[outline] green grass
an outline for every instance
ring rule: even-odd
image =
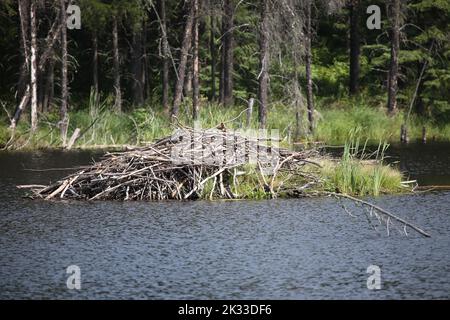
[[[68,137],[77,128],[81,128],[82,135],[74,146],[79,148],[106,147],[114,145],[133,145],[149,142],[171,133],[172,129],[168,115],[158,106],[147,106],[119,114],[111,111],[112,99],[109,97],[98,103],[92,96],[87,107],[76,109],[70,112]],[[300,112],[300,140],[304,142],[315,140],[331,145],[342,145],[348,138],[348,132],[360,127],[359,138],[372,144],[381,141],[395,142],[399,140],[400,127],[404,120],[404,113],[400,112],[393,116],[387,115],[383,103],[374,99],[370,100],[362,96],[354,99],[344,98],[338,101],[318,100],[315,115],[315,132],[313,136],[307,134],[308,123],[305,110]],[[30,134],[29,122],[26,113],[16,129],[15,144],[29,149],[40,148],[56,148],[62,146],[57,125],[59,112],[55,111],[41,116],[38,130],[34,136]],[[242,128],[245,123],[245,102],[232,108],[226,108],[203,101],[200,118],[202,127],[207,128],[224,122],[228,128]],[[296,130],[295,108],[281,104],[272,104],[268,110],[268,129],[278,129],[283,140],[282,144],[286,146],[294,140],[294,134]],[[450,124],[441,125],[412,115],[408,121],[408,132],[411,140],[420,139],[423,125],[427,128],[428,139],[450,140]],[[179,119],[184,124],[193,126],[189,98],[181,108]],[[10,136],[6,119],[2,119],[3,124],[0,128],[0,145],[4,145]],[[256,102],[250,127],[258,128],[257,113],[258,115]]]
[[[383,193],[394,193],[406,191],[402,184],[403,177],[400,171],[388,165],[383,164],[384,154],[388,147],[386,143],[380,143],[377,150],[371,154],[366,153],[367,139],[363,146],[360,142],[360,129],[351,130],[349,139],[345,144],[343,154],[341,159],[337,162],[325,161],[321,170],[321,175],[325,182],[324,190],[352,195],[364,196],[367,195],[377,196]]]
[[[342,101],[328,107],[322,106],[319,107],[319,118],[315,138],[328,144],[342,144],[348,137],[349,130],[354,129],[358,127],[362,128],[360,135],[360,139],[368,139],[371,144],[375,143],[381,140],[385,141],[394,142],[399,141],[400,133],[400,128],[404,120],[404,112],[399,112],[392,116],[388,115],[383,105],[376,107],[368,106],[364,101],[354,101],[344,105]],[[450,140],[450,124],[440,125],[431,120],[428,120],[411,115],[407,123],[408,132],[411,142],[422,137],[422,129],[425,125],[429,139],[446,140]]]

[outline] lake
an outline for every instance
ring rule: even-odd
[[[440,191],[398,196],[384,196],[369,200],[418,225],[431,234],[431,238],[424,238],[410,230],[407,237],[391,230],[389,238],[383,226],[373,231],[359,208],[344,202],[355,217],[348,215],[336,199],[324,198],[259,201],[173,202],[146,203],[90,202],[48,202],[23,198],[24,191],[14,188],[19,184],[45,184],[66,175],[72,170],[34,171],[28,169],[68,168],[87,164],[101,154],[97,151],[61,152],[38,151],[34,152],[0,152],[0,299],[285,299],[401,299],[450,298],[450,191]],[[389,161],[394,162],[413,179],[424,185],[450,185],[450,144],[423,144],[391,147]],[[79,266],[81,273],[81,290],[68,290],[66,268],[72,265]],[[367,289],[367,268],[372,265],[380,266],[381,290]]]

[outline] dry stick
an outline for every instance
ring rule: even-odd
[[[16,187],[19,189],[25,189],[40,188],[44,188],[48,187],[44,185],[32,184],[30,185],[17,185]]]
[[[261,166],[260,162],[258,160],[257,164],[258,162],[258,167],[260,171],[261,176],[264,184],[263,189],[265,189],[264,186],[267,186],[269,189],[271,193],[272,197],[276,198],[276,195],[271,187],[267,182],[267,181],[264,176],[264,173]]]
[[[45,200],[48,200],[52,198],[64,189],[68,184],[70,180],[68,179],[66,179],[58,188],[45,198]]]
[[[114,190],[115,190],[120,187],[136,181],[142,178],[136,178],[138,179],[134,179],[122,184],[119,184],[113,187],[109,187],[103,191],[90,198],[89,200],[93,200],[97,199],[103,195],[109,193]]]
[[[79,177],[81,175],[85,172],[83,171],[81,171],[78,175],[72,178],[68,183],[64,189],[61,193],[60,198],[62,199],[64,196],[67,190]]]
[[[210,200],[213,200],[213,196],[217,181],[217,177],[214,177],[213,184],[209,197]]]
[[[290,160],[294,157],[295,157],[295,154],[292,155],[286,158],[281,162],[277,158],[277,164],[274,170],[270,185],[270,188],[272,192],[273,190],[273,186],[274,182],[279,170],[286,162]]]
[[[426,237],[431,237],[430,234],[429,234],[420,228],[391,213],[384,209],[366,201],[357,198],[344,194],[337,193],[331,192],[325,192],[325,194],[332,195],[339,198],[346,198],[370,207],[388,216],[388,217],[393,219],[411,228]]]
[[[201,186],[212,178],[216,177],[217,176],[227,169],[230,169],[236,166],[232,166],[230,167],[223,167],[215,173],[212,175],[206,178],[194,187],[189,193],[185,195],[184,199],[188,199],[192,194],[198,190]]]

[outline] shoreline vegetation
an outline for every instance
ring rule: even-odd
[[[400,129],[406,115],[400,112],[394,115],[388,114],[383,107],[369,106],[364,96],[357,98],[349,98],[336,102],[332,106],[327,100],[319,100],[314,134],[308,134],[308,119],[305,113],[296,118],[296,110],[276,103],[269,108],[267,127],[268,132],[274,129],[278,130],[280,139],[279,145],[283,148],[293,150],[305,150],[318,156],[313,159],[320,167],[306,165],[305,169],[313,172],[321,180],[312,191],[317,192],[334,192],[356,196],[377,196],[381,194],[397,194],[411,191],[417,186],[415,181],[404,181],[404,175],[395,166],[384,164],[383,159],[389,142],[399,141]],[[119,113],[110,111],[109,98],[102,100],[91,96],[88,107],[72,110],[69,119],[69,137],[78,128],[80,133],[73,145],[73,149],[100,149],[106,152],[134,149],[149,145],[162,137],[171,135],[177,127],[169,121],[170,116],[161,109],[149,108],[141,108]],[[10,129],[2,129],[1,142],[8,149],[34,150],[38,149],[49,150],[62,148],[59,128],[54,124],[52,117],[58,117],[58,114],[49,113],[46,118],[42,117],[37,131],[32,135],[27,121],[22,121],[16,129],[12,140]],[[258,128],[258,116],[246,109],[245,104],[225,109],[219,105],[204,101],[199,118],[202,128],[211,128],[224,123],[228,129],[243,130],[250,128]],[[421,140],[423,126],[427,128],[428,140],[450,140],[450,125],[442,127],[416,117],[410,117],[408,123],[408,131],[411,140]],[[272,196],[260,187],[261,185],[253,167],[253,173],[243,185],[242,198],[251,199],[267,198]],[[179,122],[192,126],[192,118],[190,114],[190,102],[187,98],[179,117]],[[340,145],[343,149],[342,157],[336,158],[319,151],[325,146],[335,146]],[[368,152],[375,147],[375,152]]]
[[[405,183],[403,174],[395,166],[384,164],[383,159],[389,142],[398,141],[401,125],[404,121],[404,114],[400,113],[391,116],[381,107],[368,106],[363,97],[336,102],[331,108],[325,100],[319,101],[314,134],[309,136],[307,114],[302,114],[296,120],[296,110],[282,105],[273,105],[269,110],[267,128],[269,133],[272,129],[278,130],[280,139],[279,144],[282,148],[294,150],[304,150],[315,154],[316,158],[312,159],[319,167],[306,165],[305,170],[311,170],[320,180],[312,190],[316,192],[334,192],[356,196],[377,196],[381,194],[395,194],[411,191],[416,185],[414,180]],[[69,136],[78,128],[80,133],[73,145],[73,149],[103,149],[107,152],[134,149],[147,146],[161,138],[172,134],[177,127],[167,119],[171,118],[162,110],[156,111],[152,108],[141,108],[128,112],[115,113],[109,110],[108,98],[101,100],[91,97],[87,112],[82,109],[71,111],[69,119]],[[1,142],[5,149],[18,149],[31,151],[37,149],[49,150],[62,148],[59,129],[51,118],[59,115],[49,113],[46,118],[42,117],[37,131],[32,134],[27,121],[22,121],[16,129],[11,140],[11,129],[2,127]],[[202,128],[211,128],[224,123],[228,129],[243,130],[249,128],[258,128],[258,118],[243,105],[225,109],[221,106],[204,102],[199,118]],[[444,127],[434,126],[432,122],[413,117],[408,120],[409,137],[420,141],[423,126],[427,127],[430,140],[450,140],[450,125]],[[252,199],[267,198],[272,196],[262,189],[257,175],[252,174],[243,186],[242,198]],[[344,146],[341,158],[334,158],[330,155],[320,151],[324,145],[332,146],[339,145]],[[188,100],[178,121],[192,126]],[[375,152],[369,153],[369,145],[375,148]]]
[[[303,163],[301,175],[302,179],[293,179],[289,176],[289,183],[273,176],[272,185],[283,186],[282,191],[274,193],[273,188],[268,187],[264,175],[260,174],[261,167],[249,164],[242,165],[245,178],[241,179],[240,188],[235,194],[239,194],[238,198],[247,199],[260,199],[278,197],[289,197],[303,189],[302,193],[307,196],[308,193],[335,192],[357,196],[377,196],[381,194],[393,194],[411,191],[415,186],[415,181],[404,181],[404,176],[396,167],[384,163],[384,157],[389,145],[380,141],[374,151],[369,151],[368,143],[369,139],[362,140],[364,130],[359,126],[347,132],[341,157],[334,157],[324,151],[322,147],[312,142],[311,137],[299,144],[293,144],[289,142],[290,137],[284,132],[280,132],[276,147],[286,153],[301,155],[303,159],[308,154],[309,161]],[[146,150],[162,140],[153,138],[169,128],[173,131],[168,133],[169,138],[180,128],[175,124],[164,123],[160,124],[155,116],[152,120],[146,119],[141,122],[151,127],[151,121],[159,124],[154,131],[147,131],[155,142],[147,142],[143,139],[137,144],[128,144],[104,149],[106,159],[112,155],[126,154],[135,150]],[[81,142],[89,138],[93,141],[97,141],[99,135],[105,135],[110,130],[109,134],[113,135],[121,132],[109,126],[104,127],[105,123],[109,125],[115,122],[107,120],[103,123],[105,117],[115,117],[120,115],[99,112],[97,118],[90,116],[92,132],[83,130],[86,134],[80,137]],[[202,122],[202,127],[209,126],[214,131],[218,124],[240,139],[243,131],[233,131],[231,126],[235,125],[236,130],[243,129],[242,112],[236,117],[229,119],[220,116],[210,108],[210,117]],[[215,199],[213,192],[199,193],[196,198]],[[141,126],[134,119],[133,123],[140,140],[145,136],[139,131]],[[314,177],[314,181],[306,181],[304,174],[309,178]],[[179,126],[186,128],[181,122],[177,119]],[[212,120],[219,121],[211,127]],[[200,128],[200,132],[209,132]],[[47,136],[51,136],[51,129]],[[77,147],[84,149],[83,145]],[[23,150],[29,150],[26,146]]]
[[[266,129],[278,129],[284,144],[314,144],[319,143],[332,146],[343,145],[349,139],[349,131],[360,128],[358,139],[367,140],[369,145],[376,145],[381,141],[392,143],[400,141],[401,127],[406,123],[409,141],[422,141],[425,128],[428,141],[450,141],[450,124],[439,124],[432,120],[413,115],[408,116],[404,110],[392,115],[385,111],[382,101],[377,105],[375,101],[369,106],[365,97],[347,98],[331,102],[326,99],[318,100],[313,134],[309,135],[307,113],[304,109],[299,112],[294,108],[280,104],[273,104],[268,111]],[[113,111],[109,104],[111,96],[98,103],[91,97],[88,108],[74,108],[69,114],[68,137],[78,128],[80,133],[72,148],[79,149],[103,149],[145,145],[172,133],[170,117],[162,108],[144,107],[118,113]],[[6,125],[0,126],[0,146],[4,149],[23,149],[27,150],[40,149],[58,149],[63,147],[57,120],[59,116],[56,110],[40,117],[38,129],[32,134],[29,122],[25,118],[13,131]],[[205,101],[200,111],[199,119],[203,127],[209,127],[225,121],[232,129],[253,128],[259,128],[257,115],[252,112],[250,120],[246,120],[249,114],[247,106],[243,104],[224,109],[222,106]],[[190,99],[186,99],[182,111],[178,117],[182,123],[192,124]]]

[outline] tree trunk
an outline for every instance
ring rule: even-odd
[[[162,47],[162,56],[163,63],[162,76],[162,104],[165,111],[169,114],[170,109],[169,104],[169,71],[170,59],[169,46],[167,32],[167,24],[166,11],[165,0],[160,0],[160,11],[161,25]]]
[[[295,103],[295,114],[296,122],[294,136],[294,141],[299,141],[301,135],[302,119],[302,109],[303,104],[302,101],[301,87],[299,82],[298,67],[298,56],[296,51],[292,51],[293,65],[293,71],[294,69],[293,75],[295,87],[294,99]]]
[[[199,0],[193,0],[194,12],[195,20],[194,18],[193,35],[193,119],[198,121],[199,113],[199,107],[200,109],[199,100],[200,89],[199,86]]]
[[[314,132],[314,110],[313,91],[313,87],[311,69],[312,62],[311,41],[312,34],[311,17],[311,0],[307,0],[306,6],[306,41],[305,45],[306,55],[305,67],[306,71],[307,91],[307,104],[309,127],[309,132],[312,133]]]
[[[122,106],[121,85],[120,64],[118,36],[118,25],[117,16],[113,16],[113,31],[112,29],[113,34],[113,64],[114,82],[115,96],[114,111],[120,113],[122,110]]]
[[[184,90],[183,88],[184,93],[184,97],[190,96],[192,92],[192,88],[193,72],[192,67],[193,69],[192,60],[192,54],[190,51],[188,54],[188,59],[186,65],[186,72],[184,86]],[[191,0],[193,1],[195,0]]]
[[[359,62],[360,54],[360,41],[359,22],[360,4],[360,0],[351,0],[350,5],[350,72],[349,91],[350,95],[355,95],[358,91],[360,66]]]
[[[20,74],[18,83],[17,88],[17,99],[21,99],[24,94],[26,88],[26,84],[29,79],[30,64],[29,41],[29,19],[30,7],[29,0],[24,0],[22,1],[18,1],[18,8],[20,19],[21,32],[20,43],[21,50],[23,61],[20,70]]]
[[[268,37],[269,29],[269,0],[261,0],[261,16],[259,40],[260,44],[260,64],[259,87],[259,120],[261,129],[266,127],[267,114],[268,94],[268,86],[269,76],[268,72],[269,62],[269,41]]]
[[[67,48],[67,29],[65,25],[64,25],[61,31],[61,81],[61,96],[60,119],[60,129],[63,147],[66,146],[68,123],[68,73]],[[60,0],[61,12],[61,21],[66,21],[67,19],[65,0]]]
[[[30,71],[31,79],[31,129],[33,133],[37,128],[37,92],[37,56],[38,52],[37,43],[37,27],[36,14],[37,0],[32,0],[30,8],[30,20],[31,50],[31,67]]]
[[[225,30],[225,20],[222,16],[221,31],[221,38],[222,40],[220,54],[220,67],[219,88],[219,102],[222,106],[224,103],[224,78],[225,70],[224,72],[225,66],[225,53],[224,42],[223,38],[226,31]]]
[[[399,65],[398,60],[399,47],[400,19],[400,0],[391,0],[391,48],[390,65],[388,83],[388,110],[391,115],[396,111],[397,107],[398,76],[398,69]]]
[[[46,80],[45,85],[44,93],[43,112],[47,112],[50,110],[50,106],[52,103],[54,95],[54,71],[55,59],[51,58],[49,62]]]
[[[234,44],[234,5],[232,0],[224,0],[224,16],[223,16],[225,23],[225,33],[223,36],[224,60],[224,85],[224,94],[223,101],[225,106],[229,106],[233,104],[233,86]]]
[[[210,100],[215,102],[216,98],[216,71],[217,55],[215,43],[215,19],[212,8],[211,7],[210,20],[210,45],[211,67],[211,91]]]
[[[99,90],[98,69],[98,42],[97,31],[94,30],[92,36],[92,48],[93,52],[92,61],[92,80],[93,82],[92,87],[95,98],[96,100],[98,97]],[[97,100],[96,103],[98,102]]]
[[[152,91],[150,78],[151,74],[151,69],[149,66],[149,56],[147,53],[148,28],[148,26],[147,21],[143,21],[142,43],[142,51],[143,57],[142,55],[143,67],[143,76],[144,90],[143,88],[144,94],[144,101],[147,99],[151,98],[151,93]]]
[[[45,89],[46,77],[47,72],[48,74],[47,65],[42,72],[37,75],[38,82],[37,86],[38,98],[38,112],[42,113],[44,112],[45,94],[46,93]]]
[[[59,22],[59,18],[56,18],[54,23],[46,38],[45,45],[42,47],[45,47],[45,50],[40,57],[40,59],[37,68],[40,73],[43,70],[46,62],[50,56],[52,52],[54,46],[60,35],[62,28],[62,23]],[[31,96],[31,87],[29,82],[25,87],[24,93],[20,101],[15,110],[13,118],[11,119],[10,126],[11,129],[15,129],[22,113],[29,101]]]
[[[192,31],[194,16],[194,7],[192,3],[193,0],[187,0],[188,9],[188,13],[186,21],[182,44],[180,55],[180,59],[178,69],[178,79],[175,88],[174,98],[171,112],[172,116],[177,116],[179,112],[179,107],[181,103],[183,88],[185,77],[186,66],[188,55],[192,40]]]
[[[133,83],[132,89],[133,93],[133,105],[140,106],[144,104],[145,75],[143,65],[143,31],[142,24],[138,27],[141,29],[133,31],[132,42],[132,56],[131,63],[132,65]]]

